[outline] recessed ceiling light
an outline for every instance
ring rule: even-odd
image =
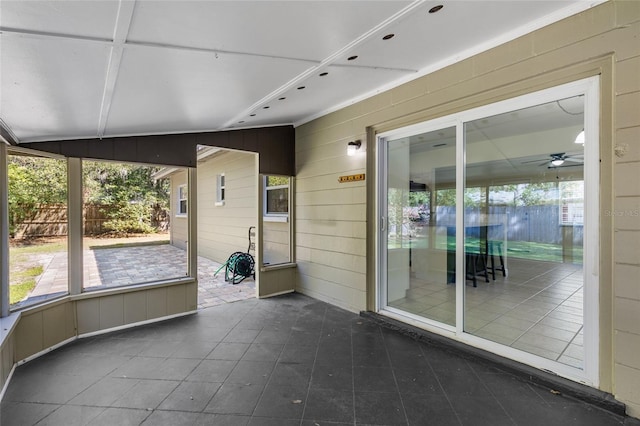
[[[394,37],[396,35],[392,33],[393,34],[388,34],[383,37],[382,39],[384,40],[388,40]]]
[[[264,106],[263,109],[268,109],[271,107],[269,106]]]
[[[296,89],[299,90],[305,89],[305,86],[301,86]]]
[[[323,72],[318,75],[322,77],[328,75],[328,72]]]
[[[285,97],[281,97],[277,100],[284,100],[287,98]]]
[[[350,61],[357,59],[359,57],[356,55],[354,55],[349,57],[348,56],[347,60]]]
[[[429,11],[429,13],[435,13],[439,11],[443,8],[443,5],[439,5],[432,7]]]

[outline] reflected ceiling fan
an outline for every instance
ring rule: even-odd
[[[521,164],[536,163],[536,161],[541,166],[546,165],[549,169],[553,168],[566,167],[580,166],[584,163],[583,154],[552,153],[547,157],[522,162]]]

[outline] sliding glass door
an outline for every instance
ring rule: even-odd
[[[582,368],[584,358],[583,335],[583,319],[584,167],[584,144],[574,142],[584,127],[584,95],[579,95],[463,123],[466,152],[464,201],[465,253],[468,276],[474,286],[466,290],[464,330],[474,335],[552,360]]]
[[[585,259],[598,260],[598,148],[597,79],[589,79],[381,134],[378,138],[379,168],[379,311],[500,354],[586,381],[596,382],[597,350],[597,268],[584,271]]]
[[[386,145],[388,164],[386,171],[386,219],[387,275],[386,300],[389,307],[423,318],[455,326],[455,167],[455,127],[447,127],[389,140]]]

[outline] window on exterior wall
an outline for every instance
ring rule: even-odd
[[[9,230],[9,299],[10,309],[14,310],[29,306],[68,294],[68,241],[67,160],[62,158],[53,158],[46,155],[25,150],[9,150],[7,155]]]
[[[289,209],[289,178],[282,176],[265,176],[264,213],[264,217],[283,218],[288,217]]]
[[[261,248],[262,250],[262,261],[264,266],[272,266],[286,264],[292,262],[291,241],[291,222],[289,219],[289,192],[291,181],[289,177],[283,176],[263,176],[263,232]]]
[[[186,185],[182,185],[178,187],[178,195],[177,193],[178,199],[177,214],[180,215],[186,215],[187,213],[187,187]]]
[[[216,178],[216,201],[215,205],[217,206],[221,206],[225,204],[225,175],[223,172],[222,174],[218,174]]]

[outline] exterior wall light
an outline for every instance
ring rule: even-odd
[[[356,140],[356,141],[349,142],[347,146],[347,155],[350,156],[354,156],[361,146],[361,142],[360,140]]]

